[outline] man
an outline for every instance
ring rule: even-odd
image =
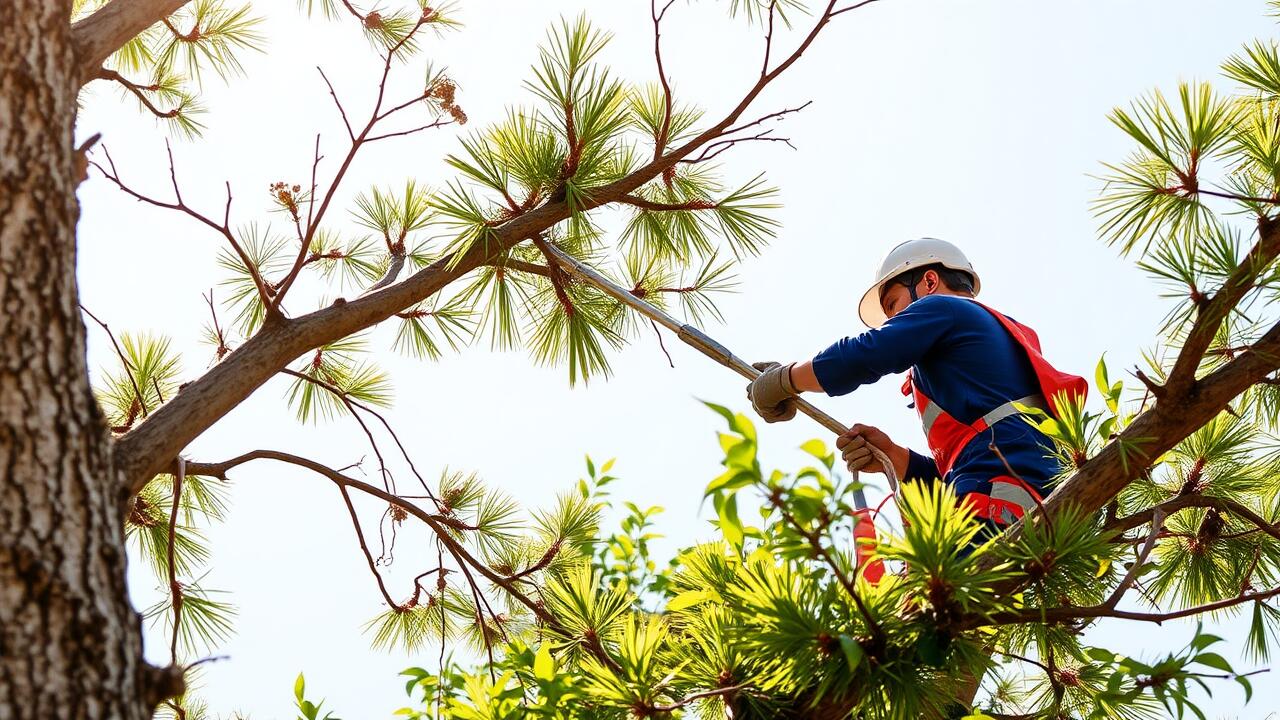
[[[843,395],[892,373],[909,372],[903,389],[920,415],[932,457],[926,457],[897,444],[875,426],[855,425],[836,442],[850,471],[885,472],[867,446],[879,448],[891,462],[898,479],[948,482],[992,533],[1015,521],[1036,506],[1060,468],[1051,454],[1051,441],[1027,421],[1017,405],[1037,407],[1056,415],[1058,404],[1088,391],[1085,379],[1055,370],[1041,355],[1038,337],[1033,331],[974,299],[981,287],[978,275],[961,250],[947,241],[927,238],[903,242],[889,252],[859,306],[859,317],[870,329],[857,336],[841,339],[808,362],[791,364],[759,363],[762,374],[747,387],[754,409],[768,422],[789,420],[796,414],[793,397],[804,391]]]

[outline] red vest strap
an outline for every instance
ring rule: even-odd
[[[911,396],[923,423],[928,444],[941,474],[945,476],[951,469],[960,452],[980,433],[989,427],[982,417],[971,425],[960,422],[924,394],[913,380],[910,369],[902,388],[903,394]],[[1038,336],[1031,328],[1016,322],[990,307],[973,301],[993,316],[1025,352],[1033,369],[1040,392],[1044,397],[1051,415],[1060,417],[1059,400],[1082,398],[1087,395],[1088,383],[1084,378],[1057,370],[1043,357]]]
[[[1051,414],[1056,417],[1060,416],[1058,404],[1064,396],[1074,399],[1077,395],[1081,400],[1087,395],[1088,383],[1084,378],[1057,370],[1042,355],[1039,339],[1035,332],[1028,327],[1014,321],[1003,314],[981,303],[975,302],[995,317],[1027,354],[1040,387],[1041,393],[1048,402]]]

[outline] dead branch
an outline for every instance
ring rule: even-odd
[[[235,237],[229,226],[228,220],[231,200],[230,187],[228,182],[228,197],[224,221],[220,224],[187,205],[183,200],[178,182],[171,149],[166,141],[166,147],[168,152],[171,183],[175,193],[175,202],[167,202],[145,195],[131,188],[122,181],[106,146],[101,146],[107,161],[106,167],[95,161],[89,161],[90,166],[95,168],[124,192],[138,200],[161,208],[179,211],[193,218],[222,235],[236,254],[253,280],[261,301],[267,309],[268,322],[279,318],[279,314],[271,304],[272,293],[259,271]]]

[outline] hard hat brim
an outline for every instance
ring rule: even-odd
[[[888,320],[880,301],[880,292],[885,283],[893,278],[889,277],[878,281],[868,289],[859,302],[858,313],[860,320],[868,327],[873,329],[881,326]]]

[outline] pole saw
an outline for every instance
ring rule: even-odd
[[[699,329],[687,323],[682,323],[667,313],[634,295],[591,267],[568,255],[551,243],[541,243],[539,247],[571,275],[591,285],[673,332],[683,342],[749,380],[753,380],[762,373]],[[793,401],[799,410],[839,437],[848,429],[843,423],[801,398],[797,397]],[[896,488],[897,480],[892,463],[878,448],[868,445],[872,454],[884,469],[891,488]],[[854,503],[862,518],[866,516],[868,507],[863,490],[859,487],[854,490]],[[867,527],[855,528],[855,535],[862,538],[868,529],[874,539],[874,531],[867,517]],[[859,474],[854,470],[851,478],[857,484]]]

